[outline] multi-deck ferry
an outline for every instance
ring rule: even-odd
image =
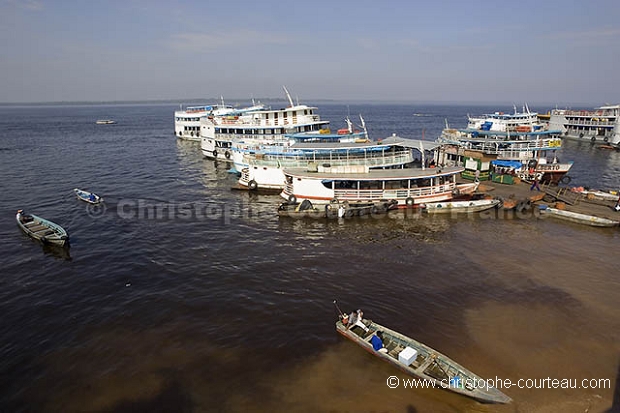
[[[210,158],[232,160],[232,141],[287,141],[286,135],[307,132],[317,132],[323,129],[327,129],[330,121],[322,120],[316,112],[318,108],[305,105],[294,104],[288,91],[284,88],[289,104],[287,108],[259,110],[237,116],[227,116],[210,118],[204,117],[200,120],[201,149],[204,156]]]
[[[618,146],[620,143],[620,105],[609,105],[599,107],[593,110],[584,110],[554,109],[550,112],[549,129],[556,129],[560,131],[559,135],[563,138],[592,141],[594,143],[603,143]]]

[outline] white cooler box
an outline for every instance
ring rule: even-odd
[[[414,362],[417,356],[418,352],[414,349],[410,347],[407,347],[401,351],[398,356],[399,362],[403,363],[404,365],[409,366]]]

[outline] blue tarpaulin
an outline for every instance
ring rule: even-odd
[[[522,167],[522,163],[520,161],[510,160],[495,160],[491,161],[491,164],[495,166],[506,167],[517,169]]]

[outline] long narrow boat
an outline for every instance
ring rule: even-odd
[[[620,225],[620,221],[596,216],[592,215],[579,213],[549,207],[542,205],[539,207],[542,214],[577,223],[598,227],[615,227]]]
[[[397,201],[369,202],[348,202],[324,204],[316,206],[306,199],[299,203],[291,204],[287,202],[282,203],[278,208],[277,212],[279,217],[304,218],[326,218],[330,219],[339,218],[349,218],[359,216],[380,215],[397,208]]]
[[[370,353],[395,366],[404,372],[419,379],[425,380],[429,387],[442,388],[477,400],[486,403],[510,403],[512,399],[493,386],[487,386],[487,381],[459,364],[445,355],[413,339],[372,321],[364,318],[355,322],[345,315],[341,314],[336,324],[337,332],[357,344]],[[383,332],[383,345],[388,352],[375,351],[370,339],[378,332]]]
[[[74,191],[78,199],[79,199],[92,204],[98,204],[103,201],[103,198],[93,193],[75,188]]]
[[[69,237],[66,231],[59,225],[47,220],[33,214],[25,214],[20,209],[17,213],[16,218],[18,226],[29,236],[34,239],[41,241],[45,244],[49,244],[61,246],[65,246],[69,244]]]
[[[430,203],[424,204],[425,206],[424,211],[428,213],[471,213],[483,211],[498,206],[501,200],[496,199],[480,199],[478,200],[474,200],[454,201]]]

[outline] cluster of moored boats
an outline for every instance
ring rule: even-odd
[[[280,193],[285,203],[278,208],[279,215],[339,217],[382,212],[400,208],[422,208],[429,212],[447,211],[461,208],[466,211],[482,210],[491,203],[471,198],[478,186],[478,181],[490,179],[500,182],[516,179],[554,184],[570,182],[569,172],[573,162],[560,162],[557,155],[567,130],[555,120],[556,129],[549,127],[552,123],[524,106],[523,111],[510,114],[498,112],[470,118],[465,129],[445,128],[436,142],[402,138],[395,135],[375,140],[369,138],[364,120],[360,115],[360,127],[347,118],[345,127],[332,133],[328,121],[321,119],[315,107],[294,103],[288,91],[284,88],[289,105],[275,110],[253,101],[251,106],[241,108],[219,105],[190,107],[175,112],[175,133],[178,138],[200,141],[202,154],[207,158],[228,161],[239,176],[235,189]],[[620,127],[605,141],[616,146],[620,141]],[[473,181],[468,183],[457,182],[457,176]],[[620,117],[615,117],[614,124],[620,122]]]

